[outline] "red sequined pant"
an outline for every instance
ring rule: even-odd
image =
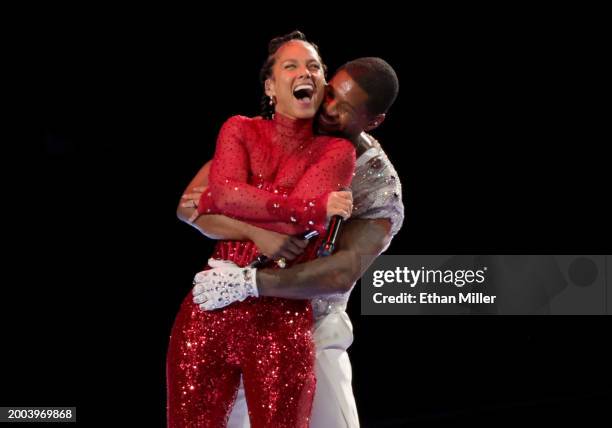
[[[183,301],[172,330],[167,359],[168,415],[168,427],[225,428],[242,374],[252,428],[307,428],[315,387],[314,364],[314,348],[312,336],[313,319],[310,301],[264,297],[256,299],[250,298],[216,311],[205,312],[192,302],[191,292]]]

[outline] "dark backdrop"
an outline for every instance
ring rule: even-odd
[[[269,15],[237,17],[228,13],[172,10],[109,11],[55,10],[23,13],[8,42],[17,55],[19,106],[18,154],[19,164],[5,157],[8,211],[16,217],[6,224],[7,273],[2,300],[2,403],[9,405],[76,405],[82,425],[122,417],[146,426],[161,426],[165,417],[164,362],[169,331],[180,301],[190,290],[191,279],[209,255],[212,244],[175,218],[175,209],[183,188],[202,164],[212,156],[216,134],[224,120],[234,114],[256,115],[261,94],[257,77],[269,38],[299,28],[319,45],[330,70],[358,56],[382,56],[398,71],[401,93],[383,126],[375,132],[402,178],[406,222],[388,252],[395,254],[604,254],[609,221],[605,206],[608,196],[601,132],[599,28],[589,12],[553,11],[432,10],[378,11],[355,7],[356,15],[341,11],[318,13],[312,4],[282,19]],[[440,422],[590,419],[610,397],[604,345],[610,326],[608,317],[361,317],[357,289],[349,309],[357,337],[350,351],[354,367],[354,388],[364,427],[419,426]]]

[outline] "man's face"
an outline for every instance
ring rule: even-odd
[[[370,114],[367,112],[366,104],[368,97],[367,93],[354,81],[346,71],[342,70],[335,74],[327,86],[324,101],[318,117],[318,125],[319,131],[327,134],[340,135],[350,138],[357,136],[367,127],[371,120]]]

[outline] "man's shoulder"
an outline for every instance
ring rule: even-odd
[[[364,132],[364,136],[367,138],[370,143],[373,150],[378,156],[384,156],[386,162],[387,162],[392,165],[392,164],[388,157],[386,152],[381,144],[375,137],[370,134]]]
[[[355,174],[351,186],[353,193],[355,210],[353,214],[356,218],[369,219],[386,218],[392,220],[392,234],[397,233],[403,221],[404,209],[402,199],[402,188],[400,179],[393,165],[379,143],[375,138],[368,135],[370,139],[370,148],[363,153],[358,160]]]
[[[394,166],[381,145],[378,140],[369,134],[364,133],[361,135],[367,139],[369,148],[357,159],[357,163],[355,179],[355,185],[368,184],[373,185],[377,183],[380,185],[388,184],[392,181],[400,182],[398,175]]]

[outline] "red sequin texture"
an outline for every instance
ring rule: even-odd
[[[209,189],[202,196],[197,210],[203,214],[223,214],[275,230],[280,232],[294,234],[315,228],[321,232],[325,230],[327,198],[330,192],[339,190],[350,185],[355,164],[354,147],[346,140],[323,136],[312,136],[312,120],[291,120],[276,113],[274,120],[252,119],[235,115],[225,123],[220,132],[209,178]],[[271,226],[269,222],[285,222]]]
[[[313,340],[312,335],[312,314],[309,302],[263,297],[233,304],[221,310],[205,312],[193,303],[191,294],[183,302],[172,330],[167,362],[168,396],[168,427],[225,428],[235,398],[241,372],[243,376],[251,424],[252,428],[307,428],[315,389]]]
[[[168,403],[168,427],[225,427],[242,373],[252,428],[307,428],[315,387],[312,309],[309,301],[264,297],[247,299],[216,311],[203,312],[192,302],[191,292],[182,303],[172,330],[167,361]],[[210,192],[204,195],[200,204],[200,212],[223,213],[278,232],[292,234],[324,227],[325,208],[321,202],[331,191],[350,185],[355,161],[353,148],[347,141],[311,135],[312,121],[292,121],[277,114],[273,121],[240,117],[230,118],[221,131],[210,177]],[[231,260],[244,267],[256,257],[258,250],[252,242],[219,241],[214,249],[213,258]],[[320,238],[292,263],[297,263],[314,258]]]

